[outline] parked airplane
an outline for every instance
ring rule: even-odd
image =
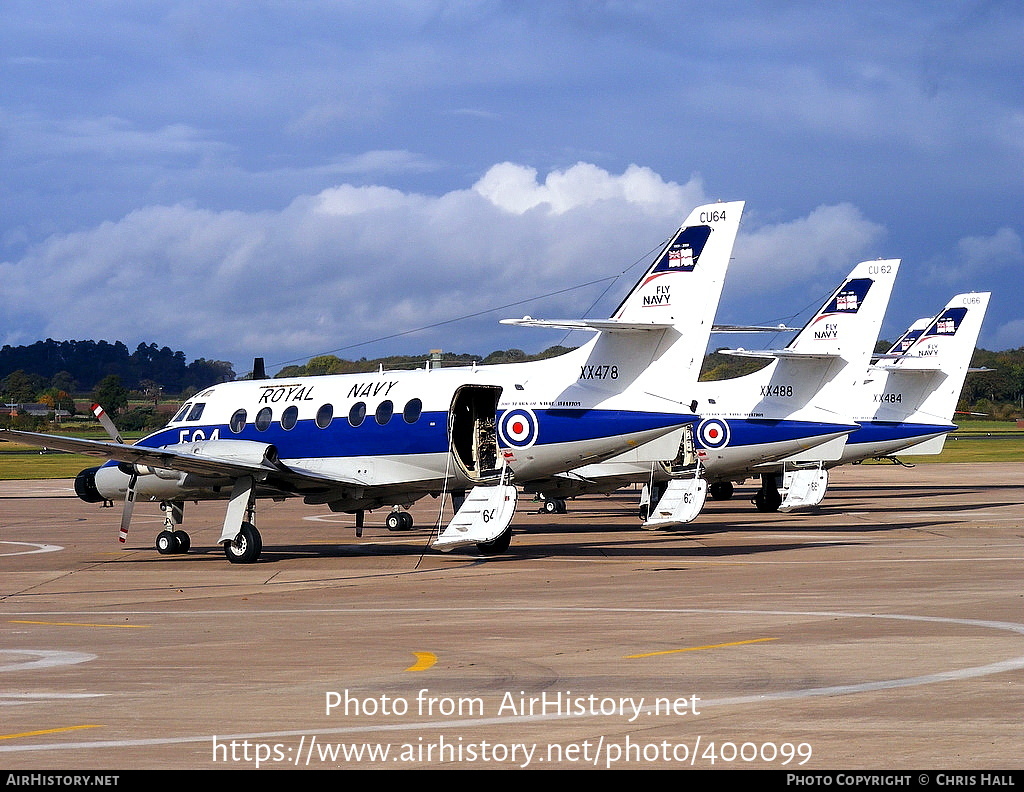
[[[916,321],[889,350],[870,364],[857,391],[856,409],[853,415],[858,428],[848,436],[838,458],[812,461],[788,460],[763,476],[774,475],[774,484],[780,495],[776,508],[784,512],[818,505],[825,496],[831,468],[874,458],[941,453],[947,433],[957,428],[952,422],[990,298],[990,293],[957,294],[937,316]]]
[[[180,527],[186,500],[227,499],[228,504],[219,542],[232,563],[250,563],[259,557],[263,541],[254,523],[256,498],[302,497],[309,504],[326,504],[332,511],[354,513],[359,533],[365,510],[394,505],[387,524],[393,528],[411,527],[411,516],[402,508],[425,496],[450,494],[462,506],[432,546],[443,550],[474,544],[484,553],[502,552],[508,547],[517,491],[510,481],[544,477],[643,446],[661,458],[674,452],[682,427],[698,418],[677,400],[671,372],[704,354],[700,323],[709,297],[715,306],[732,251],[744,203],[732,201],[695,208],[609,320],[579,320],[573,326],[597,332],[588,344],[555,359],[509,365],[229,382],[203,390],[185,404],[165,428],[135,443],[103,442],[0,429],[0,438],[106,458],[107,464],[81,472],[75,481],[76,493],[87,502],[125,500],[119,538],[124,542],[136,500],[161,501],[165,523],[155,542],[160,553],[186,552],[191,540]]]
[[[987,292],[959,294],[953,297],[939,314],[929,320],[920,320],[869,369],[865,384],[869,397],[855,417],[859,427],[849,438],[840,458],[829,464],[830,467],[871,458],[888,457],[898,453],[906,455],[940,454],[947,434],[958,427],[952,423],[991,295]]]
[[[701,415],[695,433],[684,435],[684,444],[676,458],[652,466],[624,455],[604,463],[588,465],[527,487],[543,494],[546,507],[551,499],[595,491],[609,491],[633,482],[646,484],[640,512],[649,528],[689,522],[699,514],[707,493],[720,500],[731,496],[734,482],[771,469],[770,464],[783,459],[837,459],[848,434],[855,430],[853,393],[868,365],[899,267],[899,260],[877,260],[858,264],[784,350],[760,352],[730,351],[736,355],[773,358],[769,365],[755,373],[727,380],[695,382],[697,372],[687,371],[692,380],[676,382],[678,390],[693,399],[692,408]],[[757,498],[759,509],[768,507],[780,498],[773,476],[765,475]]]

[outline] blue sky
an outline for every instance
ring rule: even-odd
[[[332,351],[346,358],[441,349],[482,354],[511,347],[534,351],[565,340],[562,335],[498,325],[505,316],[606,316],[639,273],[637,267],[704,200],[745,200],[746,213],[718,315],[720,322],[800,322],[859,260],[883,257],[903,260],[882,335],[890,339],[961,291],[994,291],[979,345],[1004,350],[1024,343],[1024,5],[1017,2],[430,2],[43,2],[4,0],[0,44],[0,344],[26,344],[46,337],[156,343],[199,357],[232,361],[241,374],[260,355],[272,366]]]

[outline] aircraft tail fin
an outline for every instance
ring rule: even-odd
[[[628,367],[640,366],[634,375],[643,381],[642,389],[679,400],[680,388],[696,382],[710,338],[744,207],[744,202],[724,202],[697,207],[654,259],[651,265],[612,314],[612,320],[625,325],[646,324],[661,325],[664,329],[659,338],[652,338],[641,345],[635,335],[631,337],[616,333],[601,333],[590,359],[597,361],[612,354]]]
[[[695,382],[707,348],[745,202],[722,202],[696,207],[663,248],[608,320],[548,320],[528,318],[502,321],[511,324],[598,331],[597,337],[580,350],[581,383],[603,390],[622,392],[642,379],[643,388],[676,402],[680,385]]]
[[[856,393],[863,383],[864,373],[869,363],[892,292],[900,259],[863,262],[856,266],[785,349],[770,354],[779,359],[769,373],[770,381],[762,391],[769,402],[783,394],[785,404],[791,407],[811,404],[846,421],[850,420],[856,409]]]
[[[852,363],[862,363],[861,372],[869,360],[886,311],[900,263],[898,259],[861,262],[857,265],[786,348],[791,351],[807,354],[826,354],[840,356]]]
[[[922,423],[951,423],[991,296],[988,292],[957,294],[909,343],[899,342],[875,365],[875,376],[880,370],[884,377],[884,387],[874,389],[874,420]],[[917,323],[904,338],[914,334]]]

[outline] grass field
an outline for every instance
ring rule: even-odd
[[[900,457],[903,461],[913,464],[956,462],[1001,462],[1024,461],[1024,431],[1011,422],[981,421],[962,421],[959,429],[948,436],[942,453],[938,455]],[[40,453],[39,449],[12,443],[0,443],[0,480],[12,480],[72,478],[83,469],[100,464],[101,460],[92,457],[56,452]],[[99,434],[89,433],[93,439],[106,439],[101,430]],[[138,438],[125,438],[129,443]],[[892,464],[886,461],[877,464]]]

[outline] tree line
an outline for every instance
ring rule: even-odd
[[[188,364],[184,353],[154,344],[139,344],[133,353],[121,342],[91,341],[55,341],[48,339],[28,346],[0,348],[0,399],[7,404],[41,403],[73,414],[75,397],[87,397],[103,405],[108,412],[120,415],[125,429],[161,426],[164,419],[155,407],[162,401],[178,401],[203,388],[238,378],[230,363],[200,358]],[[979,370],[968,375],[957,409],[981,413],[1000,421],[1024,417],[1024,347],[998,352],[976,348],[971,367]],[[347,360],[329,354],[313,357],[304,365],[290,365],[277,372],[276,378],[366,372],[387,369],[439,366],[523,362],[553,357],[572,349],[555,345],[535,355],[519,349],[497,350],[485,356],[457,353],[440,353]],[[740,377],[767,364],[716,352],[706,355],[700,377],[703,381]],[[129,398],[152,401],[152,405],[129,408]],[[884,351],[891,344],[880,340],[875,351]]]
[[[189,389],[198,389],[214,384],[234,379],[236,375],[229,363],[201,358],[188,363],[183,352],[152,344],[140,343],[133,352],[122,342],[92,341],[57,341],[49,339],[26,346],[3,346],[0,350],[0,394],[9,402],[32,402],[40,392],[53,388],[71,394],[92,392],[106,377],[117,376],[124,387],[132,391],[158,387],[169,395],[178,395]]]

